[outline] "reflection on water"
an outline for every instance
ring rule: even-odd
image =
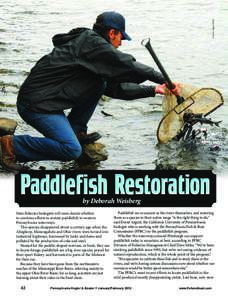
[[[226,102],[228,94],[228,70],[227,66],[228,56],[228,36],[223,33],[228,31],[228,11],[226,7],[226,1],[221,1],[215,6],[215,0],[193,1],[189,0],[183,1],[166,0],[160,1],[142,1],[123,0],[112,1],[98,0],[76,1],[68,0],[55,1],[9,0],[0,5],[1,9],[0,74],[0,116],[16,119],[19,124],[15,134],[24,134],[37,135],[36,131],[22,121],[18,115],[15,106],[18,89],[32,67],[37,60],[52,49],[51,37],[57,33],[66,32],[75,27],[82,26],[91,27],[97,14],[105,10],[118,10],[126,16],[129,35],[134,39],[130,42],[123,42],[122,50],[132,54],[141,62],[156,67],[148,52],[141,45],[141,40],[151,36],[152,45],[170,76],[174,80],[200,87],[214,87],[219,89],[223,94],[225,101],[224,106],[213,113],[213,120],[218,121],[222,120],[221,128],[209,127],[208,142],[193,145],[185,145],[181,143],[171,143],[167,145],[157,145],[156,130],[162,115],[161,102],[161,97],[131,101],[110,100],[101,102],[89,125],[89,131],[97,130],[101,132],[103,136],[102,141],[106,146],[109,156],[108,160],[92,166],[82,166],[82,168],[113,169],[154,169],[158,168],[197,169],[211,169],[219,173],[228,170],[228,142],[227,138],[228,118],[228,108]],[[60,162],[30,162],[31,167],[35,169],[70,169],[79,168],[75,162],[64,163]],[[214,19],[214,39],[212,35],[212,19]],[[219,151],[212,147],[219,145]]]

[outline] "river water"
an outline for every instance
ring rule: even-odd
[[[128,102],[115,99],[101,101],[89,125],[90,131],[99,130],[103,136],[102,141],[106,146],[109,156],[108,160],[90,168],[105,169],[157,169],[161,168],[170,169],[209,169],[220,174],[228,171],[228,109],[226,101],[228,97],[228,1],[203,0],[165,0],[161,1],[153,0],[123,0],[119,1],[91,0],[35,0],[9,0],[0,2],[1,15],[0,20],[0,89],[5,87],[6,92],[0,91],[0,116],[16,119],[19,124],[15,134],[38,134],[32,128],[24,123],[17,114],[15,106],[18,89],[31,68],[38,59],[52,49],[51,37],[57,33],[67,32],[72,28],[82,26],[91,27],[97,15],[106,10],[116,10],[123,14],[127,21],[127,32],[133,38],[131,42],[124,42],[120,50],[130,53],[139,61],[157,68],[155,64],[145,48],[141,46],[141,40],[150,36],[154,49],[171,78],[182,83],[186,83],[199,87],[211,87],[218,88],[222,93],[225,101],[224,105],[209,116],[215,121],[222,121],[220,127],[206,125],[209,133],[206,143],[200,143],[192,147],[186,147],[180,143],[171,143],[167,145],[157,145],[156,129],[162,116],[161,97],[142,99]],[[35,169],[43,166],[48,169],[60,169],[75,168],[75,163],[47,162],[29,163]],[[112,115],[106,117],[102,111]],[[212,24],[214,19],[214,31]]]

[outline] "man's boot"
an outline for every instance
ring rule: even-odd
[[[6,136],[0,137],[0,162],[3,168],[8,171],[19,171],[23,169],[22,165],[16,164],[16,158],[14,152],[13,146],[12,135],[8,135]]]
[[[93,132],[89,134],[85,133],[87,132],[81,131],[76,133],[76,136],[81,145],[86,144],[94,143],[96,141],[102,137],[100,133],[96,132]]]

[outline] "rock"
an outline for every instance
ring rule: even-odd
[[[93,143],[89,144],[86,144],[82,146],[82,154],[78,162],[81,164],[82,163],[94,163],[107,160],[108,156],[108,154],[105,148],[105,145],[101,143]]]
[[[17,122],[15,120],[6,118],[0,118],[0,136],[9,135],[15,134],[14,133],[17,126]]]

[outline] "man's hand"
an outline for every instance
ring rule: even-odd
[[[168,88],[166,84],[162,84],[164,85],[157,85],[155,88],[155,93],[158,94],[164,95]],[[172,94],[176,95],[180,95],[180,88],[179,83],[173,83],[174,88],[171,91]]]
[[[157,85],[155,88],[155,93],[158,94],[164,95],[165,94],[166,84],[162,84],[164,85]]]
[[[180,96],[180,87],[179,83],[175,82],[177,83],[173,83],[173,87],[174,86],[172,90],[171,89],[171,93],[173,93],[173,94],[178,96],[179,94]]]

